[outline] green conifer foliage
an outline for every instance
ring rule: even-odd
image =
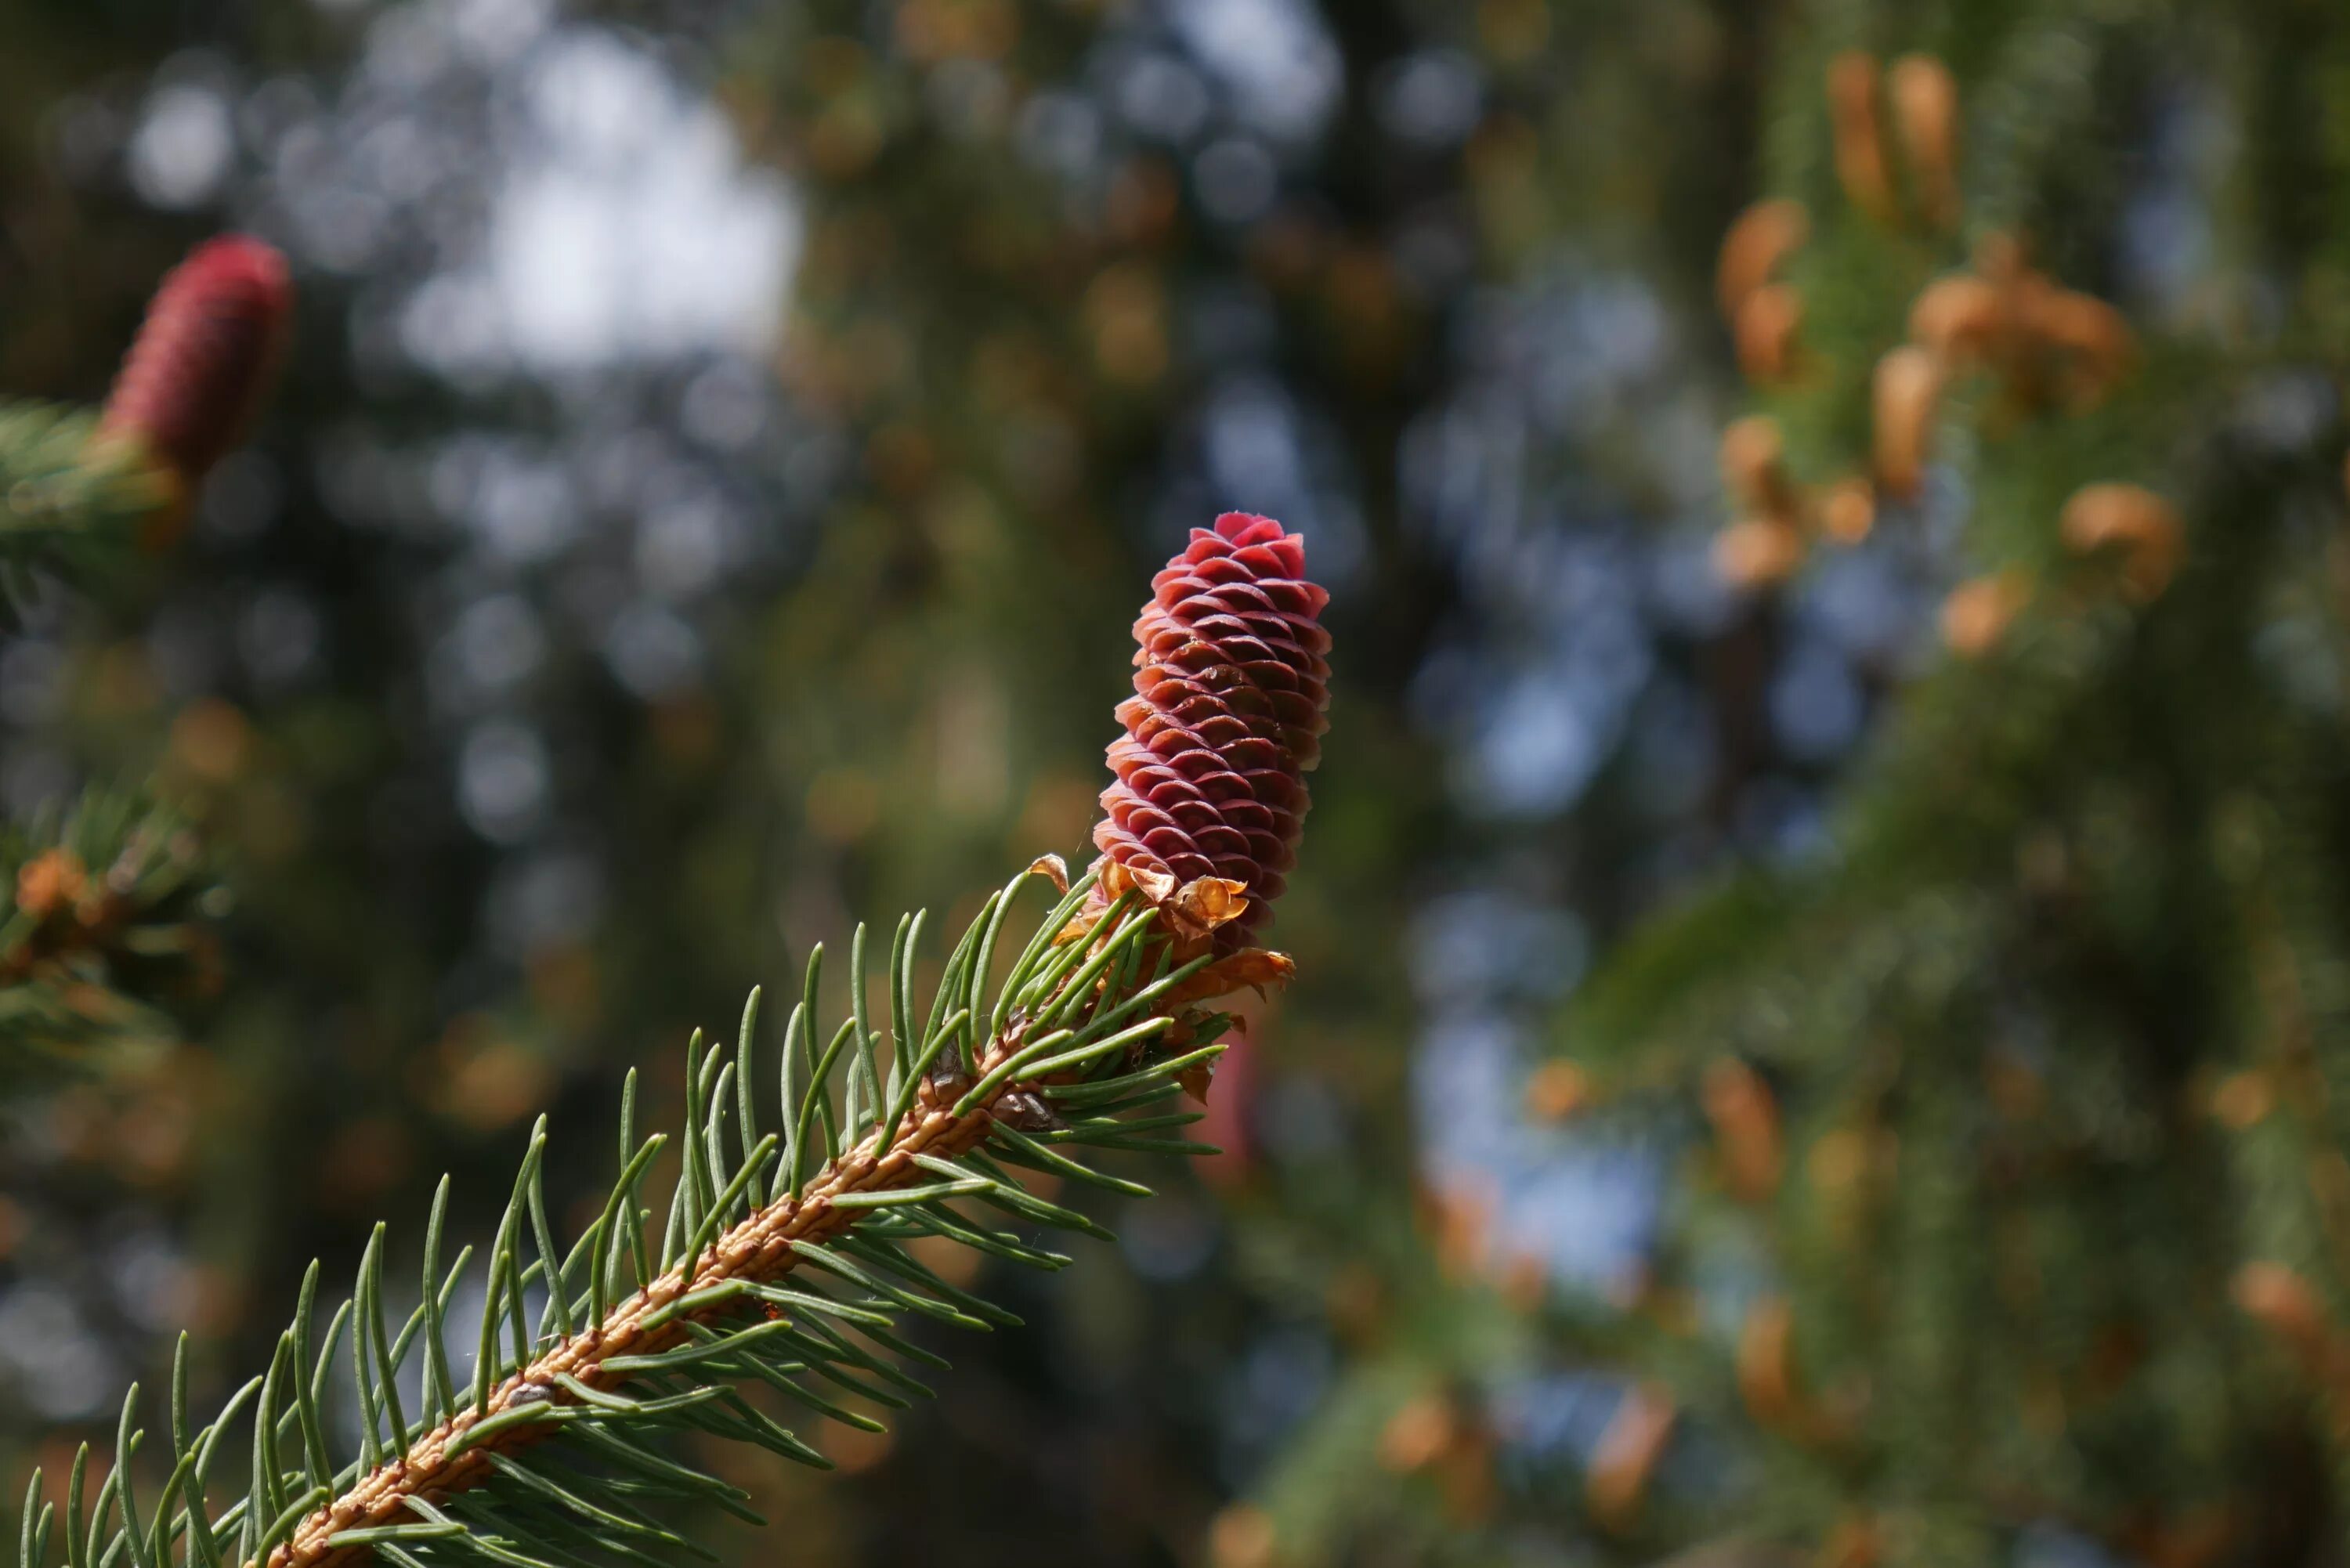
[[[1409,1307],[1265,1480],[1233,1563],[1357,1561],[1415,1494],[1438,1517],[1430,1556],[1485,1562],[1573,1534],[1628,1562],[1698,1546],[1734,1562],[1861,1564],[2044,1561],[2053,1551],[2168,1565],[2328,1561],[2350,1511],[2340,1449],[2345,1172],[2338,1054],[2345,857],[2344,278],[2350,143],[2324,105],[2350,57],[2345,18],[2305,7],[2090,5],[1800,6],[1761,23],[1756,204],[1722,227],[1719,302],[1749,393],[1720,445],[1728,508],[1714,561],[1763,617],[1836,552],[1891,541],[1932,564],[1941,597],[1815,849],[1725,873],[1638,923],[1554,1022],[1529,1102],[1591,1138],[1638,1128],[1670,1152],[1663,1225],[1633,1289],[1607,1302],[1474,1263],[1440,1290],[1388,1276]],[[1511,1461],[1506,1411],[1596,1398],[1602,1417],[1550,1462]],[[1508,1254],[1472,1213],[1449,1226],[1464,1258]]]
[[[2050,5],[1872,10],[1794,21],[1775,36],[1768,195],[1724,248],[1724,299],[1759,410],[1725,436],[1723,473],[1737,509],[1718,559],[1758,591],[1867,532],[1960,523],[1959,566],[1927,669],[1901,691],[1818,856],[1791,867],[1742,872],[1637,933],[1559,1022],[1557,1048],[1621,1106],[1669,1109],[1692,1132],[1676,1209],[1634,1320],[1676,1410],[1755,1457],[1717,1521],[1853,1563],[2000,1561],[2050,1531],[2149,1562],[2301,1563],[2342,1527],[2334,1352],[2345,1255],[2340,998],[2345,857],[2340,380],[2350,349],[2336,301],[2350,148],[2311,110],[2350,55],[2350,25],[2302,9]],[[2120,272],[2129,182],[2167,177],[2213,223],[2208,260],[2158,285]],[[2224,170],[2131,168],[2183,92],[2244,138]],[[1618,1526],[1674,1532],[1670,1488]]]
[[[163,282],[107,409],[92,411],[24,401],[0,402],[0,606],[13,611],[40,594],[120,579],[140,553],[160,553],[183,519],[194,488],[248,424],[273,380],[292,305],[283,258],[268,246],[239,236],[209,242]],[[28,1063],[86,1059],[94,1046],[168,1040],[172,1030],[153,1003],[203,990],[215,975],[214,938],[193,923],[202,905],[221,903],[207,887],[192,827],[147,790],[113,787],[47,807],[36,820],[9,828],[0,854],[0,1069],[17,1075]]]

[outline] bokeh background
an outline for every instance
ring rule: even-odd
[[[618,1079],[631,1065],[673,1106],[683,1040],[865,919],[926,906],[959,925],[1013,867],[1084,849],[1136,604],[1184,530],[1239,506],[1299,528],[1333,600],[1336,710],[1303,859],[1274,931],[1303,978],[1257,1018],[1211,1110],[1225,1155],[1117,1218],[1122,1241],[1048,1281],[990,1277],[1029,1327],[954,1345],[941,1397],[881,1438],[829,1428],[835,1478],[734,1460],[778,1531],[707,1530],[730,1562],[1105,1564],[1650,1561],[1695,1539],[1780,1562],[2339,1563],[2335,1556],[2163,1555],[2186,1526],[2026,1501],[1942,1557],[1848,1505],[1887,1475],[1895,1511],[1965,1488],[1840,1459],[1786,1491],[1738,1423],[1669,1422],[1602,1321],[1645,1303],[1722,1391],[1772,1270],[1765,1230],[1711,1222],[1673,1244],[1687,1291],[1657,1304],[1661,1238],[1725,1180],[1704,1147],[1735,1116],[1646,1101],[1581,1116],[1576,1077],[1526,1078],[1583,982],[1640,922],[1736,867],[1815,869],[1837,856],[1833,803],[1900,693],[1953,659],[1937,607],[1980,569],[1975,445],[1959,441],[1874,532],[1765,591],[1724,580],[1717,442],[1753,398],[1714,296],[1720,237],[1764,190],[1839,202],[1823,63],[1840,48],[1939,50],[1965,83],[1972,217],[1941,235],[1850,243],[1816,295],[1906,306],[1892,279],[1960,265],[1986,232],[2030,231],[2044,265],[2228,370],[2197,390],[2310,463],[2339,463],[2338,358],[2287,328],[2350,295],[2350,28],[2324,5],[1498,0],[0,0],[0,389],[95,401],[156,277],[194,239],[236,227],[285,248],[301,296],[288,375],[249,446],[211,477],[182,545],[95,597],[47,597],[0,648],[0,804],[22,813],[88,776],[151,773],[200,819],[234,898],[222,989],[187,1011],[183,1038],[102,1074],[22,1085],[0,1113],[0,1470],[69,1454],[188,1328],[213,1396],[260,1364],[309,1258],[347,1272],[378,1217],[411,1258],[433,1182],[452,1170],[461,1214],[495,1205],[535,1115],[554,1113],[557,1186],[596,1201]],[[2301,527],[2339,530],[2340,483],[2303,483]]]

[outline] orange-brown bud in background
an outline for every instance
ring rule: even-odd
[[[1440,1269],[1448,1279],[1460,1282],[1481,1277],[1492,1255],[1492,1233],[1496,1197],[1491,1190],[1465,1181],[1421,1191],[1418,1201],[1419,1216],[1424,1234],[1429,1234]]]
[[[2027,327],[2058,358],[2057,391],[2076,409],[2095,407],[2126,376],[2135,356],[2135,337],[2121,313],[2102,299],[2075,291],[2050,287],[2033,292]]]
[[[1627,1390],[1602,1432],[1586,1475],[1586,1502],[1596,1520],[1605,1528],[1621,1532],[1637,1521],[1650,1480],[1668,1447],[1677,1421],[1678,1409],[1668,1390],[1657,1383],[1641,1383]]]
[[[1211,1568],[1272,1568],[1279,1561],[1277,1532],[1271,1516],[1258,1505],[1244,1502],[1231,1504],[1216,1515],[1210,1527],[1207,1557]]]
[[[1940,624],[1945,644],[1962,657],[1979,657],[1995,649],[2018,614],[2031,601],[2032,581],[2026,573],[2012,568],[1973,578],[1956,587],[1946,597],[1940,610]]]
[[[1783,582],[1794,574],[1804,556],[1804,542],[1799,527],[1790,519],[1780,515],[1737,518],[1720,532],[1713,541],[1711,558],[1717,575],[1729,585],[1741,589],[1755,589]]]
[[[1992,234],[1978,244],[1973,272],[1939,278],[1921,292],[1910,309],[1909,334],[1914,342],[1936,354],[1949,369],[1984,365],[2001,375],[2013,399],[2031,407],[2060,400],[2077,410],[2095,406],[2127,374],[2135,357],[2135,340],[2126,321],[2111,305],[2092,296],[2062,287],[2026,262],[2022,244],[2012,235]]]
[[[1790,379],[1797,364],[1797,339],[1804,316],[1803,299],[1790,285],[1771,282],[1751,291],[1738,308],[1732,324],[1735,347],[1742,373],[1757,385],[1780,385]]]
[[[1769,1085],[1753,1067],[1737,1057],[1722,1057],[1710,1065],[1702,1076],[1700,1097],[1704,1113],[1714,1130],[1725,1180],[1732,1195],[1748,1203],[1762,1200],[1777,1189],[1782,1168],[1782,1138],[1777,1104]]]
[[[1716,572],[1731,586],[1751,589],[1782,582],[1801,566],[1808,546],[1807,531],[1814,522],[1826,536],[1844,545],[1865,539],[1874,524],[1877,494],[1867,481],[1854,476],[1830,487],[1824,497],[1814,497],[1797,483],[1786,465],[1780,427],[1770,416],[1756,414],[1735,421],[1724,431],[1720,449],[1720,471],[1736,517],[1715,538],[1712,554]]]
[[[1877,101],[1880,69],[1876,57],[1863,51],[1849,51],[1835,56],[1827,67],[1826,86],[1836,174],[1846,197],[1862,210],[1880,219],[1890,218],[1894,207]]]
[[[1722,240],[1717,268],[1717,299],[1724,319],[1735,321],[1742,305],[1758,289],[1771,282],[1783,261],[1803,244],[1808,234],[1808,216],[1800,202],[1784,198],[1762,200],[1749,206],[1733,223]]]
[[[70,849],[60,846],[47,850],[28,860],[17,873],[15,895],[17,909],[39,919],[78,902],[90,887],[88,872],[80,857]]]
[[[1956,81],[1946,64],[1929,55],[1909,54],[1893,62],[1887,78],[1895,127],[1920,213],[1934,225],[1947,228],[1957,222],[1960,205],[1957,175],[1959,151],[1959,98]]]
[[[1382,1430],[1378,1451],[1380,1466],[1396,1474],[1414,1474],[1433,1465],[1460,1439],[1461,1428],[1451,1401],[1439,1393],[1427,1393],[1408,1401],[1395,1411]]]
[[[1793,1310],[1784,1297],[1765,1296],[1752,1303],[1742,1322],[1736,1349],[1736,1379],[1742,1401],[1756,1423],[1772,1429],[1791,1433],[1803,1424],[1804,1411],[1793,1365]]]
[[[82,900],[90,885],[87,869],[78,856],[61,846],[46,851],[27,861],[18,871],[15,892],[16,908],[36,919],[43,919]]]
[[[2322,1376],[2331,1376],[2341,1361],[2340,1343],[2317,1293],[2302,1275],[2282,1263],[2262,1261],[2244,1264],[2231,1282],[2231,1296],[2237,1306],[2278,1336],[2309,1371]]]
[[[2082,487],[2067,502],[2060,517],[2062,541],[2075,554],[2089,555],[2112,545],[2121,553],[2121,573],[2125,590],[2132,599],[2144,604],[2160,594],[2175,574],[2185,548],[2183,528],[2176,511],[2159,496],[2138,485],[2103,482]]]
[[[2211,1115],[2230,1131],[2243,1132],[2258,1125],[2273,1112],[2277,1104],[2277,1085],[2271,1074],[2259,1068],[2250,1068],[2229,1075],[2211,1091],[2209,1103]]]
[[[1797,492],[1784,466],[1784,445],[1778,423],[1767,415],[1742,417],[1725,428],[1719,450],[1720,474],[1735,508],[1749,514],[1793,517],[1797,508]]]
[[[1910,344],[1886,352],[1876,367],[1872,386],[1874,461],[1878,483],[1889,495],[1905,498],[1916,495],[1921,484],[1942,389],[1942,369],[1931,351]]]
[[[1720,467],[1724,486],[1739,515],[1715,537],[1712,555],[1716,570],[1726,582],[1744,589],[1777,583],[1792,574],[1804,557],[1804,545],[1799,520],[1800,494],[1783,462],[1783,443],[1776,421],[1765,415],[1751,415],[1733,421],[1724,431],[1720,449]]]
[[[1568,1119],[1588,1106],[1591,1093],[1587,1074],[1573,1062],[1555,1059],[1543,1064],[1529,1075],[1523,1094],[1528,1113],[1540,1121],[1557,1122]]]
[[[2002,354],[2011,326],[2006,299],[2000,286],[1970,273],[1939,278],[1921,291],[1912,306],[1908,325],[1910,337],[1954,365],[1986,362]]]
[[[285,258],[270,245],[247,236],[227,234],[199,244],[160,285],[105,406],[99,429],[103,438],[133,441],[191,491],[242,435],[275,376],[292,319],[292,289]]]
[[[1492,1278],[1503,1300],[1521,1315],[1536,1312],[1550,1294],[1551,1282],[1549,1264],[1539,1252],[1521,1250],[1508,1254]]]
[[[1820,528],[1826,536],[1840,545],[1856,545],[1866,538],[1874,526],[1876,505],[1873,488],[1867,480],[1849,476],[1830,487],[1820,507]]]
[[[1382,1430],[1377,1453],[1382,1467],[1399,1475],[1433,1474],[1450,1513],[1465,1523],[1481,1519],[1490,1512],[1493,1499],[1492,1439],[1474,1407],[1441,1392],[1429,1392],[1412,1398],[1398,1408]]]

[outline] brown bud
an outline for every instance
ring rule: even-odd
[[[1990,651],[2001,642],[2009,626],[2030,600],[2033,587],[2029,576],[2013,568],[1978,576],[1956,587],[1946,598],[1940,611],[1941,629],[1946,645],[1962,657],[1978,657]]]
[[[1832,58],[1827,68],[1826,84],[1836,174],[1847,199],[1866,213],[1880,219],[1889,218],[1893,211],[1892,191],[1887,172],[1877,99],[1880,69],[1876,57],[1865,52],[1849,50]]]
[[[1752,1203],[1768,1197],[1778,1186],[1782,1162],[1781,1129],[1777,1106],[1770,1086],[1753,1067],[1735,1056],[1720,1058],[1707,1068],[1700,1083],[1700,1101],[1706,1116],[1714,1128],[1726,1181],[1733,1196]]]
[[[1669,1393],[1660,1384],[1641,1383],[1627,1390],[1602,1432],[1586,1475],[1586,1498],[1591,1512],[1603,1528],[1620,1532],[1637,1521],[1648,1484],[1669,1444],[1677,1421],[1678,1408]]]
[[[1933,224],[1946,228],[1957,221],[1960,206],[1957,182],[1959,131],[1959,97],[1956,80],[1946,65],[1929,55],[1909,54],[1893,62],[1887,79],[1896,130],[1921,213]]]
[[[1550,1293],[1550,1273],[1548,1264],[1539,1252],[1519,1251],[1509,1256],[1501,1266],[1494,1280],[1503,1299],[1521,1315],[1536,1312]]]
[[[2060,520],[2060,535],[2067,547],[2077,555],[2090,555],[2112,545],[2121,553],[2124,588],[2131,598],[2142,604],[2158,596],[2174,576],[2184,550],[2183,528],[2176,511],[2163,499],[2140,485],[2104,482],[2082,487],[2066,503]]]
[[[2121,313],[2106,302],[2085,294],[2051,287],[2031,295],[2027,328],[2061,358],[2060,390],[2077,410],[2094,407],[2126,375],[2135,356],[2135,337]]]
[[[1438,1469],[1437,1478],[1447,1514],[1457,1526],[1475,1526],[1489,1519],[1496,1505],[1498,1487],[1494,1466],[1495,1443],[1490,1434],[1472,1428],[1451,1449]]]
[[[1980,276],[1963,274],[1939,278],[1921,291],[1911,309],[1908,326],[1910,337],[1954,366],[1987,362],[2003,354],[2011,327],[2006,300],[2000,287]]]
[[[1725,234],[1720,252],[1717,272],[1717,299],[1724,319],[1735,321],[1741,307],[1753,292],[1771,281],[1783,261],[1803,244],[1808,234],[1808,216],[1800,203],[1784,198],[1758,201],[1741,213]]]
[[[1590,1100],[1590,1087],[1587,1075],[1580,1066],[1570,1061],[1553,1059],[1537,1067],[1528,1077],[1524,1093],[1527,1110],[1534,1118],[1548,1122],[1565,1121],[1585,1108]]]
[[[2333,1326],[2314,1289],[2298,1272],[2281,1263],[2262,1261],[2246,1263],[2235,1273],[2230,1294],[2239,1308],[2274,1333],[2309,1370],[2322,1376],[2329,1375],[2336,1360],[2337,1344]]]
[[[1820,524],[1823,534],[1838,544],[1856,545],[1865,540],[1872,530],[1876,511],[1873,489],[1866,480],[1853,476],[1836,483],[1829,489],[1821,507]]]
[[[1420,1201],[1422,1224],[1432,1233],[1433,1250],[1446,1277],[1458,1282],[1481,1276],[1492,1255],[1494,1193],[1468,1182],[1422,1192]]]
[[[1801,1409],[1793,1365],[1793,1310],[1784,1298],[1766,1295],[1753,1303],[1742,1322],[1736,1350],[1736,1377],[1741,1396],[1750,1414],[1761,1426],[1780,1430],[1789,1430],[1800,1422]]]
[[[1777,422],[1765,415],[1751,415],[1733,421],[1723,432],[1719,460],[1724,485],[1741,515],[1717,535],[1713,548],[1714,567],[1726,582],[1744,589],[1783,581],[1799,566],[1805,548],[1799,523],[1801,496],[1783,462],[1783,447]]]
[[[2276,1106],[2275,1084],[2270,1075],[2259,1069],[2248,1069],[2227,1075],[2213,1090],[2210,1098],[2210,1112],[2221,1124],[2235,1131],[2245,1131],[2267,1118]]]
[[[1740,368],[1748,379],[1759,385],[1779,385],[1790,379],[1796,362],[1797,338],[1804,313],[1801,297],[1790,285],[1771,282],[1751,291],[1735,313],[1733,332]]]
[[[1794,574],[1804,556],[1804,543],[1800,530],[1788,517],[1773,515],[1743,517],[1734,520],[1714,537],[1711,555],[1715,570],[1725,583],[1741,589],[1755,589],[1783,582]]]
[[[68,849],[57,846],[35,857],[21,867],[16,878],[16,901],[18,909],[38,920],[77,904],[88,886],[87,870],[79,857]]]
[[[1413,1474],[1436,1463],[1461,1438],[1461,1428],[1451,1401],[1438,1393],[1427,1393],[1413,1398],[1396,1410],[1381,1432],[1378,1456],[1383,1468],[1399,1474]]]
[[[1921,484],[1941,390],[1942,374],[1939,363],[1930,351],[1909,344],[1887,351],[1877,364],[1872,388],[1874,456],[1878,483],[1890,494],[1905,498],[1916,495]]]
[[[1270,1515],[1258,1505],[1236,1502],[1219,1512],[1209,1527],[1208,1559],[1212,1568],[1271,1568],[1279,1561],[1276,1528]]]
[[[1777,422],[1768,416],[1756,414],[1738,419],[1725,429],[1718,455],[1721,478],[1734,506],[1743,513],[1792,516],[1796,508],[1795,488],[1784,466],[1783,442]]]

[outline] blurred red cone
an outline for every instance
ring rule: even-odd
[[[227,234],[199,244],[160,285],[102,413],[101,434],[134,440],[191,490],[241,437],[276,374],[290,323],[292,291],[286,260],[274,247],[247,236]]]

